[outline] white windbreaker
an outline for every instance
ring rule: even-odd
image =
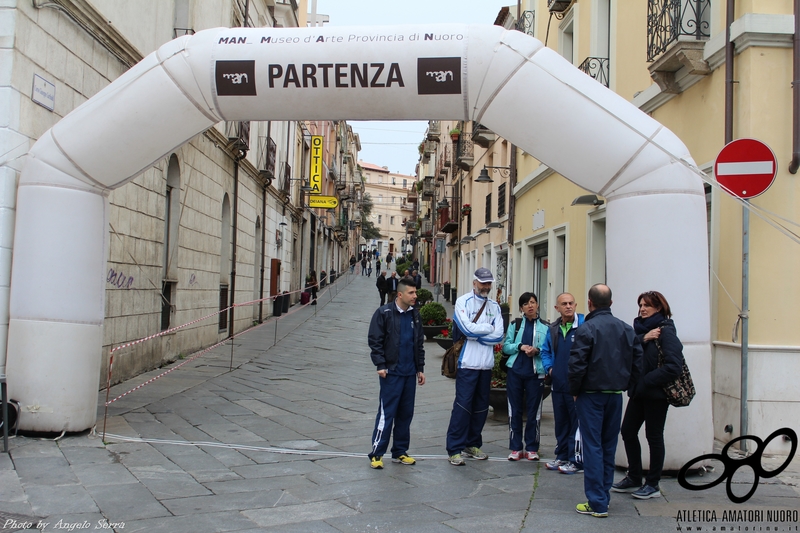
[[[472,321],[486,300],[476,295],[473,290],[457,299],[453,317],[458,328],[463,332],[467,339],[462,348],[459,358],[458,368],[482,370],[491,370],[494,365],[494,359],[493,346],[503,341],[504,335],[504,329],[500,306],[496,301],[489,299],[483,312],[477,322],[473,323]]]

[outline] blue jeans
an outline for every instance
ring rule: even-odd
[[[563,461],[567,461],[576,462],[575,457],[575,434],[578,427],[578,418],[573,397],[567,392],[552,392],[551,396],[553,406],[555,430],[555,434],[557,445],[555,451],[556,459]]]
[[[392,457],[396,458],[407,453],[410,443],[410,425],[413,417],[415,396],[417,381],[416,375],[404,376],[389,373],[384,379],[379,377],[380,385],[380,403],[372,438],[372,448],[369,454],[370,458],[383,456],[387,451],[389,440],[393,433]]]
[[[525,451],[539,451],[540,442],[540,427],[541,411],[544,382],[536,376],[523,377],[512,369],[507,372],[507,394],[509,413],[509,449],[514,452],[523,450],[523,439],[522,426],[523,410],[525,410],[527,421],[524,434]]]
[[[456,377],[455,397],[446,439],[446,446],[448,455],[460,454],[466,447],[482,447],[482,430],[488,414],[491,377],[491,370],[479,370],[459,368]]]
[[[576,405],[583,449],[584,481],[585,494],[593,511],[607,513],[611,487],[614,479],[615,457],[622,415],[622,394],[597,392],[591,393],[582,392],[577,396]]]

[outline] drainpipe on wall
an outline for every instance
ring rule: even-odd
[[[517,182],[517,147],[511,143],[509,193],[507,239],[508,246],[507,273],[507,297],[508,301],[512,301],[513,289],[512,276],[508,274],[515,266],[513,262],[514,230],[515,206],[515,197],[513,192]]]
[[[794,24],[793,47],[793,80],[792,84],[793,100],[793,157],[788,169],[791,174],[796,174],[800,165],[800,0],[794,0]]]
[[[264,277],[265,271],[266,245],[265,232],[266,224],[266,204],[267,188],[268,186],[266,182],[262,190],[262,218],[261,231],[262,229],[261,238],[261,256],[260,275],[259,304],[259,323],[263,322]]]
[[[232,220],[233,224],[232,253],[232,268],[231,273],[229,306],[232,306],[229,310],[229,337],[234,336],[234,314],[235,292],[237,249],[238,215],[238,195],[239,165],[240,157],[236,156],[234,160],[234,172],[233,176],[234,180]]]

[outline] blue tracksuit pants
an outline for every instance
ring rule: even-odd
[[[489,402],[489,394],[491,383],[491,370],[479,370],[459,368],[456,376],[455,397],[447,434],[446,445],[448,455],[460,454],[466,447],[482,447],[482,431],[488,414]]]
[[[389,373],[384,379],[379,377],[380,387],[380,403],[372,439],[372,448],[369,454],[370,458],[383,456],[387,451],[390,438],[393,433],[392,457],[396,458],[407,453],[410,443],[410,426],[413,416],[417,379],[416,375],[402,376]]]
[[[576,407],[579,420],[583,454],[585,494],[593,511],[607,513],[611,487],[614,479],[615,456],[620,429],[622,413],[622,395],[617,393],[607,393],[597,392],[591,393],[581,392],[576,399]]]
[[[552,392],[551,396],[552,400],[554,415],[555,433],[557,444],[555,451],[556,459],[563,461],[568,461],[575,462],[575,434],[578,427],[578,418],[573,397],[567,392]]]
[[[535,375],[523,376],[511,369],[507,373],[507,396],[509,412],[509,450],[514,451],[523,451],[523,412],[525,412],[527,419],[524,432],[524,451],[539,451],[540,442],[540,423],[542,408],[542,397],[545,383]]]

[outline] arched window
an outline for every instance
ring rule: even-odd
[[[172,154],[169,160],[167,175],[165,196],[164,241],[162,259],[162,288],[161,299],[162,303],[161,322],[161,331],[169,329],[174,313],[176,299],[178,271],[177,264],[178,236],[180,220],[180,196],[181,186],[179,161],[176,155]]]

